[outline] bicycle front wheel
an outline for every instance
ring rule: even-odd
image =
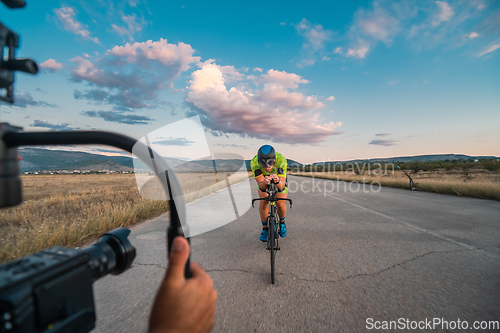
[[[271,269],[271,283],[274,284],[275,282],[275,261],[276,237],[275,230],[276,232],[275,224],[276,222],[272,219],[270,219],[270,222],[268,226],[269,230],[270,243],[271,245],[270,251]]]

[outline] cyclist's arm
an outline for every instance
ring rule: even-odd
[[[277,185],[277,186],[280,191],[284,189],[286,185],[286,180],[287,174],[286,176],[287,168],[287,163],[286,159],[282,156],[281,157],[281,162],[279,166],[278,167],[278,173],[279,181],[280,181]]]
[[[283,190],[286,185],[286,175],[285,177],[279,176],[275,174],[271,176],[273,180],[277,185],[277,187],[280,191]],[[278,181],[280,182],[277,182]]]
[[[255,179],[259,187],[262,191],[265,191],[268,183],[265,179],[264,174],[263,176],[262,174],[256,177],[255,178]]]
[[[286,185],[286,177],[279,177],[280,182],[277,185],[277,186],[280,191],[283,190]]]

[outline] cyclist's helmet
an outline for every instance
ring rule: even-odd
[[[276,159],[276,155],[275,150],[272,146],[268,145],[264,145],[259,148],[258,153],[258,160],[260,165],[265,168],[272,167],[274,164]]]

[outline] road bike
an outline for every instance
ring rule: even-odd
[[[269,215],[267,220],[268,230],[269,230],[266,249],[270,251],[271,269],[271,283],[274,284],[275,282],[275,257],[278,250],[280,250],[279,243],[279,217],[277,212],[277,208],[276,201],[288,201],[290,204],[290,209],[292,206],[292,200],[287,198],[275,198],[278,191],[277,187],[275,183],[271,183],[267,185],[266,193],[268,193],[268,197],[264,198],[252,199],[252,207],[254,207],[254,202],[262,200],[269,202]]]

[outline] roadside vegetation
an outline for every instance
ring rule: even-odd
[[[24,201],[21,205],[0,210],[0,262],[5,262],[53,246],[73,247],[86,245],[105,232],[123,226],[130,226],[142,221],[158,216],[168,211],[169,207],[165,200],[150,200],[142,198],[137,188],[136,180],[134,174],[89,174],[85,175],[30,175],[22,176]],[[185,193],[186,202],[191,202],[227,186],[224,178],[217,183],[213,173],[186,173],[177,175]],[[240,179],[231,179],[231,184],[242,179],[240,174]],[[154,181],[151,187],[155,187]]]
[[[383,186],[406,189],[410,188],[409,176],[413,181],[412,186],[414,190],[476,198],[496,200],[500,201],[500,161],[494,160],[487,160],[475,162],[471,160],[450,160],[432,162],[386,163],[356,163],[306,166],[305,168],[296,168],[291,170],[291,174],[328,179],[350,182],[369,183],[378,182]]]

